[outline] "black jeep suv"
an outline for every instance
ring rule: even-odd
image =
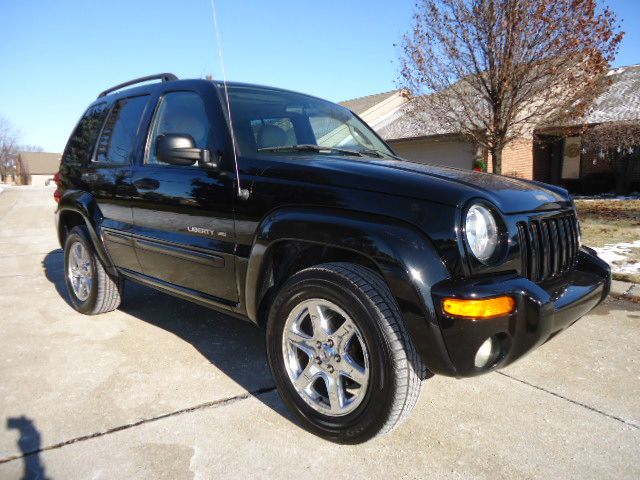
[[[238,317],[265,328],[268,357],[273,376],[284,401],[310,430],[334,441],[356,443],[392,429],[407,416],[417,401],[422,380],[432,373],[458,377],[478,375],[508,365],[572,324],[606,297],[610,286],[610,269],[592,250],[581,246],[576,210],[565,189],[524,180],[409,162],[399,158],[362,120],[345,108],[311,96],[268,87],[203,80],[179,80],[170,73],[128,82],[103,92],[83,115],[67,143],[57,180],[57,232],[65,253],[65,274],[70,297],[77,311],[93,315],[118,308],[124,279],[138,282]]]

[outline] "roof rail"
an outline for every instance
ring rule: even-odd
[[[137,78],[133,80],[119,84],[100,93],[98,97],[99,98],[103,97],[110,93],[125,87],[136,84],[153,80],[160,80],[164,83],[165,82],[178,80],[177,76],[171,73],[163,73],[159,74],[153,75]]]

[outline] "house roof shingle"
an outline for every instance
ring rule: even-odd
[[[39,152],[19,152],[19,156],[27,168],[29,174],[36,175],[54,175],[59,169],[61,157],[61,154],[57,153]]]
[[[611,83],[604,92],[595,102],[593,108],[585,118],[585,123],[594,124],[606,122],[640,120],[640,65],[615,68],[608,73]],[[377,133],[386,140],[402,139],[442,135],[455,134],[454,130],[437,119],[427,111],[415,112],[415,101],[409,101],[383,120],[373,125]],[[341,103],[346,106],[354,103],[372,108],[374,101],[382,101],[389,95],[396,92],[387,92]]]
[[[607,122],[636,120],[640,120],[640,65],[632,65],[634,66],[622,67],[611,70],[608,75],[611,80],[611,84],[601,96],[595,101],[593,110],[589,112],[586,118],[586,123],[590,124]]]
[[[410,101],[387,118],[375,125],[374,128],[381,137],[386,140],[397,140],[402,139],[443,135],[456,133],[453,129],[443,124],[440,120],[435,118],[430,112],[425,110],[419,111],[415,111],[416,106],[415,102]]]

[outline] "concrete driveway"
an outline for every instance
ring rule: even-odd
[[[437,377],[428,380],[411,419],[391,434],[360,446],[337,446],[303,431],[286,411],[275,390],[266,362],[261,332],[247,324],[128,282],[123,306],[117,311],[98,317],[81,316],[68,305],[63,278],[63,255],[54,238],[52,189],[11,187],[0,194],[0,467],[0,478],[124,478],[211,479],[245,477],[320,478],[640,478],[640,306],[618,300],[608,301],[563,334],[508,369],[466,381]]]

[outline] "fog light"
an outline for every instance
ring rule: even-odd
[[[489,337],[486,341],[482,343],[475,356],[474,365],[475,363],[476,368],[481,368],[493,365],[497,358],[499,354],[499,344],[498,340],[494,337]]]

